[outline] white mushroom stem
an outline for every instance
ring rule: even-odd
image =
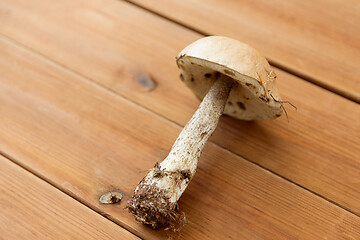
[[[177,206],[177,201],[185,190],[195,173],[199,157],[207,141],[216,128],[220,117],[223,112],[233,83],[232,79],[222,74],[218,74],[218,78],[208,92],[195,113],[186,125],[175,142],[169,154],[161,163],[156,165],[139,184],[136,189],[133,197],[130,201],[128,207],[130,212],[132,212],[139,221],[154,227],[165,225],[172,220],[180,220],[170,211],[175,211]]]
[[[173,172],[187,171],[189,180],[195,174],[198,160],[207,141],[216,128],[220,117],[222,114],[228,98],[232,83],[232,80],[222,74],[221,76],[213,85],[190,120],[183,129],[174,144],[170,152],[163,162],[160,163],[160,169],[163,170]],[[150,178],[151,183],[156,185],[161,189],[166,189],[168,192],[169,202],[177,202],[180,197],[185,190],[190,181],[184,179],[181,184],[175,183],[173,179],[165,178]]]

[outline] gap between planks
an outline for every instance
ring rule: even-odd
[[[104,212],[100,209],[70,191],[69,191],[57,184],[53,181],[52,180],[47,178],[33,169],[27,166],[20,161],[19,161],[1,150],[0,151],[0,156],[8,160],[38,178],[70,197],[81,204],[86,207],[90,210],[98,214],[108,220],[114,223],[125,230],[134,235],[140,239],[144,239],[139,232],[127,225],[124,224],[120,221],[108,214]]]
[[[5,35],[77,72],[148,108],[184,126],[197,106],[196,97],[176,78],[178,71],[174,62],[170,61],[184,46],[203,36],[158,17],[139,8],[122,1],[83,0],[69,1],[65,4],[52,1],[37,9],[22,1],[9,1],[8,6],[5,1],[5,21],[2,29]],[[360,126],[357,120],[360,112],[355,103],[275,68],[283,82],[279,88],[284,90],[284,97],[296,103],[301,111],[292,121],[291,126],[285,123],[284,118],[274,121],[259,123],[239,122],[224,116],[213,136],[213,141],[264,166],[345,206],[359,213],[360,206],[358,200],[359,190],[356,186],[360,172],[357,163],[359,149],[357,143],[360,136],[356,134]],[[148,76],[160,85],[153,92],[138,83],[138,74]],[[58,8],[67,14],[50,13]],[[154,46],[158,54],[154,58]],[[167,34],[163,34],[163,29],[167,29]],[[150,26],[146,29],[143,22]],[[343,158],[342,165],[338,160]],[[71,21],[63,21],[64,17]],[[326,122],[330,124],[324,129]]]
[[[0,38],[9,43],[23,50],[28,53],[36,56],[40,58],[47,63],[61,69],[65,72],[74,76],[82,79],[93,85],[106,91],[112,94],[117,97],[124,99],[128,102],[144,110],[149,113],[161,118],[178,127],[183,127],[182,125],[162,115],[152,111],[152,110],[126,97],[107,87],[102,85],[88,77],[85,76],[73,70],[68,68],[60,63],[51,59],[36,51],[0,33]],[[56,183],[38,173],[34,170],[24,165],[20,162],[0,150],[0,154],[31,173],[47,182],[49,184],[65,193],[101,215],[127,230],[135,235],[140,238],[140,233],[126,225],[124,225],[119,221],[117,219],[110,216],[96,207],[69,191],[56,184]],[[345,206],[295,182],[294,181],[279,174],[245,157],[240,154],[235,153],[229,149],[222,146],[210,140],[208,140],[218,147],[227,151],[232,154],[240,157],[254,165],[286,181],[338,207],[360,218],[360,214]]]
[[[77,76],[73,74],[69,74],[69,72],[65,72],[67,71],[59,67],[59,66],[50,62],[44,61],[45,60],[41,58],[31,52],[25,50],[19,49],[15,46],[8,43],[10,48],[10,46],[14,48],[13,50],[17,50],[16,49],[20,50],[27,55],[32,58],[40,60],[42,60],[38,62],[42,62],[52,68],[49,69],[51,69],[59,74],[62,73],[68,75],[68,77],[73,77]],[[93,85],[85,79],[84,79],[77,77],[78,80],[82,80],[81,81],[84,87],[87,85],[97,91],[94,92],[98,92],[103,94],[100,96],[104,97],[107,95],[110,97],[105,99],[109,100],[111,99],[116,100],[116,99],[122,102],[128,104],[127,109],[129,109],[133,106],[135,106],[130,102],[126,101],[122,98],[117,96],[113,96],[112,94],[108,94],[108,92],[104,89]],[[302,191],[303,192],[302,194],[308,195],[308,198],[321,200],[324,202],[321,204],[325,204],[326,202],[326,206],[330,207],[330,209],[338,209],[338,211],[342,211],[343,214],[351,216],[355,219],[358,220],[358,218],[350,213],[349,213],[338,207],[328,203],[324,200],[315,196],[314,196],[310,193],[308,193],[300,188],[294,187],[291,183],[282,180],[281,182],[283,182],[286,186],[291,187],[293,188],[291,189],[297,189]],[[166,123],[170,126],[173,124],[169,123],[160,117],[161,116],[153,115],[153,114],[151,111],[149,112],[137,107],[139,112],[142,112],[151,117],[152,114],[153,116],[153,119],[157,119],[163,121],[161,122]],[[268,176],[275,179],[277,178],[276,177],[269,173],[265,175],[266,171],[264,171],[260,168],[255,167],[257,166],[250,167],[257,170],[255,171],[258,171],[263,172],[259,175],[257,174],[259,178],[259,176]],[[253,165],[241,158],[241,162],[247,163],[243,166],[247,168],[246,165],[251,166]],[[240,161],[240,158],[236,155],[227,153],[228,157],[233,156],[232,158],[238,158]],[[219,150],[223,151],[223,154],[227,152],[222,149],[223,148],[218,148],[217,146],[215,147]],[[63,80],[60,79],[56,79],[59,83]],[[22,159],[21,154],[18,158],[17,156],[18,159]],[[290,205],[285,204],[284,207],[288,207]],[[198,184],[198,191],[200,186]],[[130,193],[130,191],[128,188],[128,193]],[[215,144],[211,143],[210,146]],[[176,129],[179,129],[179,127],[176,127]],[[251,175],[249,175],[249,176],[251,180]],[[278,178],[276,179],[281,180],[282,179]],[[304,203],[303,201],[299,203]],[[312,215],[310,211],[310,216]],[[171,146],[167,146],[167,148],[169,147]],[[251,187],[250,185],[250,189],[252,189]],[[191,193],[191,189],[189,189],[190,191]],[[249,205],[249,207],[253,207],[251,206]],[[273,219],[277,219],[276,217]],[[338,226],[336,222],[336,226]],[[257,210],[260,211],[261,213],[261,210]],[[5,40],[4,43],[6,43]],[[38,85],[41,86],[41,85],[42,84]],[[200,171],[199,174],[201,174]],[[81,193],[81,192],[82,191],[78,192]],[[317,206],[319,205],[317,204],[316,204]],[[282,219],[281,216],[280,219]],[[207,219],[206,217],[205,221]],[[104,149],[99,149],[102,150]],[[263,184],[262,186],[264,187]],[[330,215],[325,215],[328,216]],[[342,219],[337,219],[340,220]],[[43,65],[42,63],[41,65]],[[67,82],[66,80],[65,82]],[[63,87],[62,89],[64,89]],[[35,90],[34,88],[33,90]],[[97,106],[99,106],[98,104]],[[53,128],[52,130],[54,130]],[[169,130],[168,128],[167,130]],[[175,133],[174,131],[173,133]],[[205,154],[207,154],[206,152]],[[53,157],[55,157],[54,155]],[[265,178],[266,181],[266,177]],[[245,180],[244,178],[243,180]],[[260,192],[262,192],[261,190]],[[185,195],[187,195],[186,193]],[[264,197],[266,197],[265,195]],[[309,206],[311,206],[310,204]],[[247,209],[246,207],[245,209]],[[256,207],[255,209],[257,209]],[[322,209],[321,207],[320,209]],[[315,212],[317,212],[316,210]],[[332,212],[331,210],[330,212]],[[266,216],[265,214],[264,216]],[[309,225],[308,227],[310,227]],[[174,135],[173,136],[174,138]],[[10,151],[11,153],[11,150]],[[77,190],[76,191],[77,193]],[[185,206],[186,208],[186,205]],[[290,222],[291,224],[291,221]]]
[[[11,191],[0,198],[4,204],[1,210],[5,215],[0,217],[3,220],[0,229],[7,231],[1,235],[6,237],[20,235],[27,239],[31,236],[38,238],[40,236],[47,238],[50,237],[75,237],[74,234],[78,237],[101,237],[105,239],[117,237],[124,237],[134,239],[139,239],[139,237],[123,228],[119,228],[117,224],[91,210],[89,211],[88,207],[60,189],[54,186],[47,181],[20,165],[0,152],[0,163],[5,165],[5,172],[0,177],[4,178],[10,182],[2,182],[3,186],[1,186],[0,191],[7,192],[6,189]],[[23,208],[30,205],[31,203],[31,208],[30,212],[22,212]],[[46,213],[41,214],[42,210],[46,210]],[[25,185],[31,182],[31,186]],[[58,206],[52,207],[53,203]],[[12,185],[9,190],[9,184]],[[10,217],[5,219],[4,216]],[[60,201],[60,204],[55,203]]]
[[[310,76],[310,75],[300,71],[297,69],[290,66],[285,65],[280,62],[273,59],[267,59],[271,65],[282,70],[283,71],[311,83],[319,87],[329,91],[356,103],[360,103],[360,99],[355,96],[350,95],[344,91],[335,87],[331,86],[332,85],[321,81],[315,77]],[[130,0],[115,0],[120,1],[126,2],[132,5],[150,13],[156,16],[164,19],[184,28],[199,34],[205,37],[212,35],[204,31],[197,28],[181,22],[175,19],[166,16],[161,13],[141,5],[141,4],[134,2]]]

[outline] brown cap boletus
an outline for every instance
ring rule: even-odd
[[[282,107],[275,81],[276,76],[265,58],[253,48],[236,40],[219,36],[209,36],[201,39],[191,44],[182,51],[176,59],[181,73],[180,78],[194,93],[202,102],[175,142],[169,154],[161,163],[154,166],[138,185],[127,207],[137,220],[153,227],[166,226],[175,230],[185,222],[184,214],[179,212],[177,202],[195,174],[197,163],[204,145],[215,129],[220,117],[223,113],[242,120],[269,120],[278,117],[282,114]]]

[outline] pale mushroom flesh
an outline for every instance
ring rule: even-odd
[[[172,229],[178,229],[186,222],[184,213],[179,211],[177,202],[195,174],[198,160],[206,142],[215,130],[220,117],[224,113],[243,120],[260,120],[273,119],[281,115],[282,110],[280,100],[275,83],[273,73],[266,60],[253,49],[234,40],[222,37],[210,37],[201,39],[183,50],[177,58],[177,63],[181,73],[180,77],[202,102],[175,142],[169,154],[161,163],[157,163],[140,182],[127,206],[128,210],[134,215],[137,220],[154,228],[165,226]],[[224,65],[222,57],[228,55],[236,60],[238,56],[234,57],[225,52],[219,41],[227,43],[224,49],[228,49],[228,45],[234,45],[243,56],[241,60],[249,61],[246,57],[246,53],[253,59],[259,60],[261,64],[255,62],[256,66],[246,63],[245,69],[242,73],[230,66],[237,66],[244,67],[241,63],[229,66]],[[215,50],[216,54],[222,54],[220,58],[211,61],[212,55],[201,47],[213,49],[219,45],[221,49]]]

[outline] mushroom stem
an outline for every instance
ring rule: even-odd
[[[207,93],[197,110],[184,128],[175,142],[168,156],[160,163],[155,165],[138,185],[132,198],[129,202],[128,208],[138,221],[153,227],[167,226],[174,228],[182,224],[185,220],[184,215],[178,212],[177,201],[185,190],[195,173],[197,165],[198,159],[208,139],[214,131],[223,112],[233,83],[232,79],[222,74],[218,74],[218,78]]]

